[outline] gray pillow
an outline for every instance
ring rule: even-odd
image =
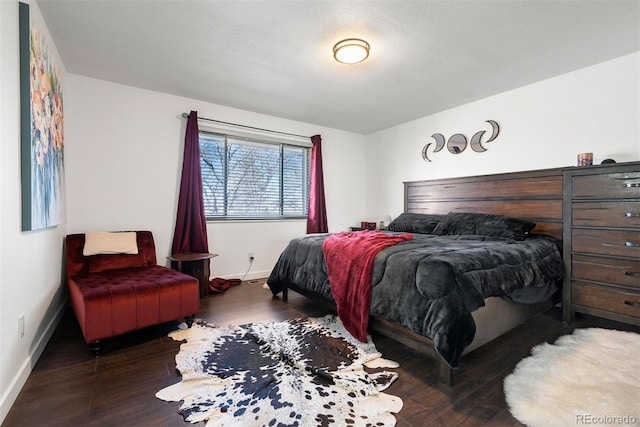
[[[477,235],[503,237],[518,240],[525,240],[528,236],[529,232],[535,227],[535,223],[510,217],[498,215],[477,213],[458,213],[450,212],[439,222],[431,234],[446,235]]]
[[[407,232],[421,234],[427,234],[431,233],[439,222],[444,216],[442,215],[411,213],[403,213],[391,222],[387,228],[391,231],[402,232]]]

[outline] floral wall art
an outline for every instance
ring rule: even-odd
[[[35,230],[50,227],[63,223],[65,214],[64,175],[63,112],[62,72],[52,49],[53,43],[48,39],[47,34],[35,21],[29,12],[29,4],[19,3],[20,54],[21,168],[22,200],[22,231]]]

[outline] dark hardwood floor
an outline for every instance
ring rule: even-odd
[[[157,391],[180,380],[173,361],[180,344],[167,337],[167,333],[176,328],[178,323],[172,322],[104,341],[102,356],[96,359],[91,355],[72,312],[68,310],[1,426],[188,426],[177,413],[180,403],[161,401],[154,396]],[[400,362],[399,378],[386,392],[402,397],[405,406],[396,416],[398,426],[520,426],[510,414],[504,402],[503,381],[521,359],[529,355],[531,347],[545,341],[552,342],[559,336],[571,332],[572,326],[562,325],[560,310],[553,308],[463,358],[463,366],[456,373],[453,386],[449,388],[437,382],[437,372],[432,361],[388,338],[374,334],[374,341],[384,357]],[[325,315],[326,311],[304,297],[291,292],[287,304],[279,298],[273,299],[270,292],[262,288],[262,283],[245,283],[228,289],[225,293],[209,296],[202,300],[199,317],[218,324],[276,321],[296,317]],[[595,326],[630,329],[626,326],[584,316],[578,318],[575,325],[581,327]]]

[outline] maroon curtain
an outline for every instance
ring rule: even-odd
[[[200,158],[199,137],[196,111],[190,111],[186,127],[182,172],[175,228],[172,247],[172,254],[191,253],[208,253],[208,245],[204,207]]]
[[[316,135],[311,137],[313,145],[311,156],[310,177],[309,204],[307,224],[307,233],[327,233],[328,229],[325,200],[322,159],[321,140],[321,135]]]

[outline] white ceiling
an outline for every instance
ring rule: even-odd
[[[640,3],[636,0],[500,1],[496,0],[406,1],[219,1],[167,1],[38,0],[38,4],[68,72],[271,115],[364,134],[369,133],[640,50]],[[362,37],[372,45],[369,59],[353,66],[337,63],[332,56],[332,45],[346,37]]]

